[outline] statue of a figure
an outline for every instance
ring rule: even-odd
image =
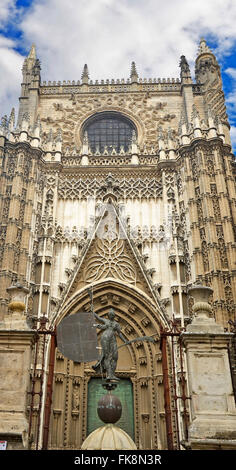
[[[180,64],[179,64],[181,71],[181,76],[189,76],[190,74],[190,70],[189,65],[187,61],[185,56],[183,54],[180,58]]]
[[[101,339],[102,353],[98,362],[93,366],[92,366],[94,370],[98,370],[100,368],[102,372],[105,372],[107,380],[119,380],[115,375],[118,357],[118,351],[116,339],[116,333],[126,344],[128,343],[122,334],[118,322],[114,320],[115,314],[114,310],[111,308],[108,313],[108,319],[101,318],[94,312],[93,312],[96,319],[103,323],[97,324],[96,323],[96,327],[106,331],[102,332]]]

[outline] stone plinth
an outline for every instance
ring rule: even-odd
[[[9,310],[7,315],[5,315],[3,322],[0,323],[0,327],[4,327],[5,329],[28,330],[29,327],[26,321],[25,309],[26,307],[25,302],[25,298],[29,291],[29,290],[17,282],[16,285],[11,286],[7,290],[10,296],[10,301],[8,305]]]
[[[27,393],[29,389],[31,359],[32,347],[36,332],[28,326],[24,313],[25,307],[24,298],[28,291],[23,286],[17,285],[9,288],[8,290],[11,295],[11,300],[9,304],[9,313],[0,324],[0,440],[6,440],[8,443],[8,449],[22,449],[27,448],[28,438],[27,398]]]
[[[228,354],[228,346],[232,335],[224,332],[223,327],[217,325],[212,315],[211,307],[208,301],[210,295],[214,292],[210,288],[198,285],[190,289],[189,293],[194,299],[194,303],[193,310],[195,315],[192,322],[181,335],[186,351],[189,392],[190,392],[191,419],[189,428],[188,443],[192,449],[197,449],[236,448],[236,412]]]

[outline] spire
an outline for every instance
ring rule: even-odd
[[[87,64],[85,64],[83,70],[81,78],[82,79],[82,83],[88,83],[89,77],[89,73]]]
[[[138,74],[136,69],[136,65],[134,61],[132,61],[131,66],[131,74],[130,72],[131,83],[137,82],[138,80]]]
[[[29,52],[28,59],[30,59],[36,60],[36,47],[34,43],[33,43],[31,47],[30,54]]]
[[[28,70],[31,70],[35,64],[36,60],[36,48],[35,44],[32,44],[30,51],[26,59],[25,58],[24,64]]]
[[[24,114],[28,112],[30,113],[30,124],[33,125],[35,116],[37,111],[38,99],[40,83],[40,63],[37,57],[36,52],[36,48],[35,44],[32,44],[30,51],[27,57],[25,58],[22,69],[22,74],[23,74],[21,86],[21,98],[20,103],[19,110],[18,114],[17,127],[21,128],[22,119]],[[30,102],[28,101],[30,96]]]
[[[22,71],[23,73],[23,83],[28,82],[28,80],[26,80],[26,76],[27,74],[34,75],[40,75],[40,62],[37,58],[36,53],[36,48],[35,44],[32,44],[30,51],[28,55],[25,59],[23,65]]]
[[[205,86],[209,87],[216,84],[222,86],[221,79],[220,67],[214,54],[208,46],[205,39],[201,37],[195,64],[195,72],[196,82],[204,85]]]

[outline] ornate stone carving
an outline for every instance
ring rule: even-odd
[[[164,107],[168,104],[149,100],[147,94],[142,92],[138,95],[134,95],[126,93],[113,94],[108,94],[104,93],[98,96],[94,99],[93,95],[84,96],[80,93],[80,88],[72,87],[65,87],[66,92],[71,91],[76,99],[73,99],[73,106],[68,101],[60,107],[60,103],[54,103],[54,107],[57,111],[54,116],[54,120],[49,124],[55,128],[59,127],[62,128],[64,139],[64,146],[71,148],[75,145],[80,148],[82,141],[82,136],[81,127],[86,119],[96,112],[100,112],[110,110],[125,114],[134,121],[139,131],[139,145],[145,140],[146,144],[151,147],[156,145],[155,136],[157,125],[169,122],[175,118],[175,114],[168,112]],[[56,88],[51,88],[47,87],[42,90],[44,92],[56,92]],[[42,117],[42,121],[46,121],[47,117]],[[170,86],[166,84],[166,90]]]
[[[114,239],[97,239],[96,248],[96,254],[91,256],[84,270],[84,280],[87,282],[94,282],[102,278],[110,277],[114,277],[130,283],[135,283],[136,279],[136,273],[133,264],[125,252],[124,245],[125,243],[123,239],[116,238]]]
[[[91,178],[87,178],[85,179],[72,177],[70,178],[66,177],[59,179],[58,197],[62,199],[86,199],[89,197],[97,197],[99,193],[104,194],[106,182],[105,179]],[[117,196],[122,196],[122,199],[134,198],[138,198],[142,197],[144,199],[157,198],[162,197],[162,186],[161,181],[156,178],[147,178],[132,178],[114,179],[114,186],[118,188],[117,192]]]
[[[213,205],[214,217],[216,222],[219,222],[221,219],[220,209],[218,196],[216,186],[216,184],[211,184],[210,186],[211,190],[212,200]]]
[[[198,220],[200,227],[203,223],[203,218],[202,201],[200,192],[200,188],[198,187],[195,188],[196,201],[198,217]]]
[[[220,257],[221,263],[222,268],[228,268],[228,264],[227,253],[225,244],[224,239],[223,229],[221,225],[216,225],[216,230],[218,241],[219,249],[220,253]]]
[[[205,229],[203,228],[201,228],[200,231],[200,237],[202,241],[201,244],[202,253],[203,261],[204,271],[209,271],[209,265],[208,250],[205,233]]]

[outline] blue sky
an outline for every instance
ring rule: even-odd
[[[36,44],[37,54],[41,62],[42,72],[42,80],[80,80],[84,63],[88,63],[91,79],[122,78],[129,78],[131,61],[135,60],[140,78],[179,77],[179,58],[183,53],[189,62],[194,79],[194,63],[200,38],[203,36],[215,54],[221,66],[224,92],[231,129],[231,138],[234,150],[236,150],[236,0],[199,0],[195,2],[190,0],[134,0],[72,0],[10,0],[0,0],[0,115],[9,114],[13,106],[17,109],[21,78],[21,69],[24,58],[29,52],[32,43]]]

